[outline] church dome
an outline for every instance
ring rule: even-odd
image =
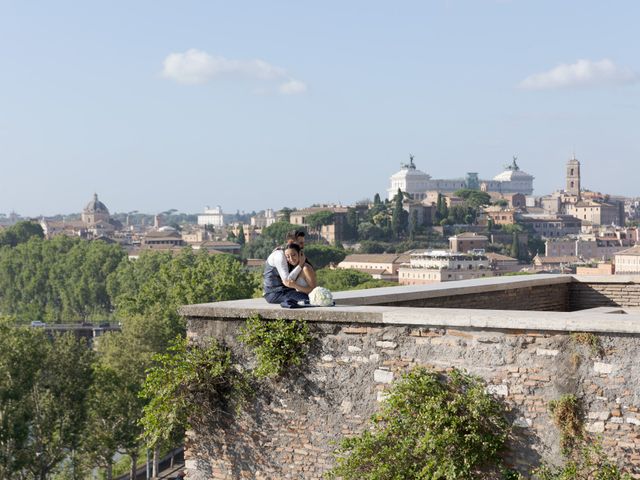
[[[88,203],[84,210],[85,212],[90,213],[101,213],[110,214],[105,204],[98,200],[98,195],[94,193],[93,199]]]

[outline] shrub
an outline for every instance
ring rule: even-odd
[[[462,479],[481,478],[480,468],[500,465],[498,454],[504,447],[508,430],[502,407],[495,399],[486,393],[480,380],[457,370],[444,374],[435,373],[422,368],[416,368],[393,385],[379,412],[372,417],[372,427],[356,437],[343,439],[336,452],[336,465],[328,477],[349,480],[424,479]]]
[[[305,322],[301,320],[287,320],[283,319],[271,320],[263,320],[258,314],[247,319],[245,326],[241,328],[239,339],[249,347],[256,357],[258,363],[253,373],[258,377],[279,377],[292,365],[300,365],[304,357],[307,345],[310,340],[309,330]]]

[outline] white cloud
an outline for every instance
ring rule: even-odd
[[[286,82],[281,84],[279,87],[279,92],[283,94],[288,94],[286,95],[305,93],[307,88],[306,84],[300,81],[293,79],[291,79]]]
[[[238,60],[230,59],[220,56],[212,56],[206,52],[195,49],[191,49],[181,53],[171,53],[164,59],[162,75],[179,83],[189,85],[204,84],[223,77],[233,77],[257,80],[264,82],[281,82],[277,90],[283,94],[297,94],[306,92],[306,84],[289,76],[285,69],[270,64],[260,59],[246,60]]]
[[[532,75],[524,79],[518,86],[523,89],[532,90],[601,86],[634,83],[640,81],[640,75],[627,68],[618,67],[609,58],[598,61],[580,60],[572,64],[562,64],[548,71]]]

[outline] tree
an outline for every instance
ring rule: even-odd
[[[358,236],[358,213],[355,208],[349,207],[347,210],[347,212],[344,224],[344,240],[357,240]]]
[[[287,207],[283,207],[279,212],[281,216],[281,221],[285,223],[289,223],[290,221],[290,216],[293,210],[293,209]]]
[[[346,253],[343,249],[327,245],[314,244],[310,244],[305,247],[304,252],[305,254],[316,270],[324,268],[332,263],[337,264],[345,258]]]
[[[306,217],[306,221],[309,226],[312,230],[316,231],[319,239],[320,239],[320,231],[322,226],[333,224],[335,216],[334,213],[328,210],[316,212]]]
[[[418,227],[418,214],[417,210],[413,210],[411,213],[410,218],[409,229],[410,239],[411,241],[415,240],[416,231]]]
[[[373,204],[377,206],[382,204],[380,196],[377,192],[374,196]]]
[[[510,253],[511,257],[518,259],[520,258],[520,252],[519,245],[518,236],[517,232],[513,232],[512,237],[512,242],[510,250]]]
[[[24,328],[16,328],[11,326],[8,319],[0,319],[0,478],[18,478],[18,474],[29,465],[31,458],[27,451],[30,427],[33,414],[30,404],[27,400],[35,386],[40,367],[45,362],[47,357],[45,348],[46,340],[43,332]]]
[[[1,231],[0,232],[0,247],[5,246],[14,247],[19,244],[27,242],[30,238],[44,238],[44,233],[42,227],[37,223],[29,221],[21,221]]]
[[[449,214],[447,205],[445,200],[442,194],[438,193],[436,208],[436,221],[439,223],[444,219],[448,218]]]
[[[0,417],[2,424],[0,431],[0,478],[23,478],[29,474],[32,478],[45,480],[63,460],[69,459],[73,462],[82,442],[86,416],[86,396],[92,380],[91,369],[93,352],[71,334],[60,335],[49,340],[42,331],[20,327],[11,327],[5,323],[0,328]]]
[[[244,229],[242,224],[240,224],[236,241],[241,247],[245,245],[245,234]]]
[[[332,270],[324,268],[318,271],[317,274],[318,285],[326,288],[332,291],[339,291],[350,290],[360,288],[373,288],[381,286],[395,285],[394,283],[375,280],[369,274],[352,269],[338,269]]]
[[[455,192],[454,195],[461,198],[465,200],[465,204],[471,207],[476,208],[485,205],[490,205],[491,201],[491,197],[488,193],[476,190],[470,189],[460,189]]]
[[[391,226],[393,234],[395,238],[399,238],[406,231],[407,223],[407,214],[403,207],[403,196],[402,192],[399,188],[396,195],[394,198],[394,204],[392,213]]]
[[[148,400],[141,423],[144,427],[144,439],[151,445],[161,445],[171,439],[175,431],[183,431],[193,422],[219,420],[221,412],[232,410],[229,406],[242,401],[242,392],[246,390],[242,376],[234,367],[230,352],[214,341],[205,347],[190,345],[186,339],[178,338],[172,344],[167,352],[154,357],[155,366],[150,369],[140,395]]]

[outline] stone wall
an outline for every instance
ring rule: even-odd
[[[640,477],[640,372],[636,365],[640,342],[640,334],[597,333],[603,352],[600,356],[565,332],[531,329],[483,329],[445,326],[441,327],[381,322],[372,314],[370,322],[331,321],[330,308],[324,320],[308,321],[314,340],[303,369],[293,372],[278,382],[264,382],[242,413],[228,419],[224,428],[199,427],[188,433],[186,453],[188,480],[245,478],[294,479],[319,479],[331,467],[335,442],[344,436],[361,432],[392,382],[417,364],[437,369],[462,368],[483,378],[488,383],[488,390],[504,401],[514,428],[506,462],[524,472],[544,461],[560,463],[559,435],[548,414],[548,401],[573,392],[584,401],[587,431],[601,436],[604,447],[619,464]],[[188,333],[193,342],[204,342],[214,337],[232,347],[241,365],[248,366],[253,361],[235,338],[243,320],[211,316],[207,318],[188,318]]]
[[[457,308],[480,309],[558,311],[567,311],[569,307],[569,283],[564,284],[526,287],[523,288],[465,294],[452,296],[442,296],[410,300],[401,300],[381,303],[381,305],[394,306],[441,308]]]
[[[636,283],[591,282],[585,281],[569,284],[570,293],[569,310],[577,310],[607,306],[631,307],[640,308],[640,284]]]

